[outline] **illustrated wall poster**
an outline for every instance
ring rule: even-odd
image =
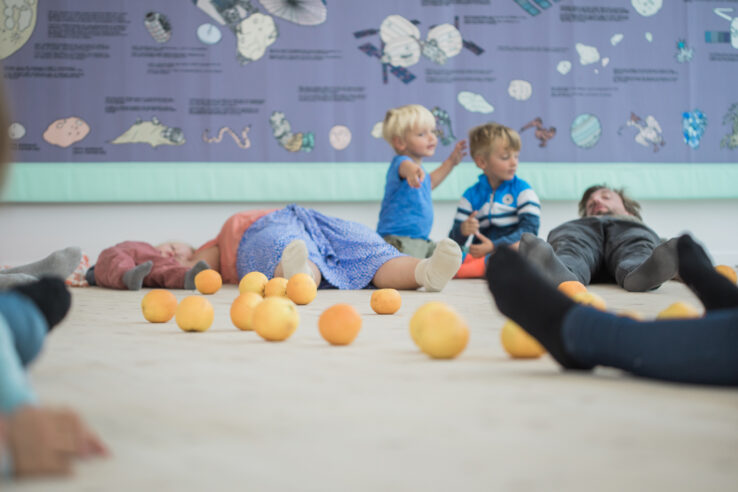
[[[102,2],[95,0],[0,0],[0,56],[13,116],[9,131],[17,162],[199,162],[304,162],[308,163],[389,162],[392,151],[381,138],[381,122],[388,108],[411,103],[424,104],[436,115],[440,161],[471,127],[489,121],[501,122],[521,132],[524,162],[573,163],[725,163],[738,161],[738,0],[715,0],[402,0],[218,0]]]

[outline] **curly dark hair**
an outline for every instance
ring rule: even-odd
[[[640,213],[641,206],[639,202],[629,197],[626,193],[624,188],[612,188],[605,184],[600,184],[594,185],[586,189],[578,205],[578,209],[580,217],[586,217],[586,204],[592,194],[601,189],[608,189],[619,195],[622,200],[626,211],[638,219],[642,221]]]

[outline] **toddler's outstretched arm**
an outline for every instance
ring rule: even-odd
[[[445,161],[440,166],[430,173],[431,179],[431,188],[434,189],[444,180],[455,166],[459,164],[466,155],[467,144],[466,140],[461,140],[456,143],[453,151]]]
[[[420,165],[411,160],[404,160],[400,165],[398,172],[399,176],[407,181],[409,186],[413,188],[420,188],[421,184],[425,178],[425,172]]]

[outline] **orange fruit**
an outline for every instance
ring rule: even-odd
[[[206,295],[213,294],[221,288],[222,284],[222,277],[218,271],[211,269],[207,269],[202,271],[201,271],[196,275],[194,280],[196,288],[199,292]]]
[[[538,358],[546,352],[545,348],[533,337],[515,322],[508,319],[503,326],[500,334],[502,346],[509,355],[514,358]]]
[[[733,268],[727,265],[717,265],[715,268],[719,273],[723,275],[727,278],[735,285],[738,281],[738,276]]]
[[[393,314],[400,309],[402,302],[401,296],[396,289],[386,288],[384,289],[375,290],[372,294],[370,300],[370,307],[378,314]]]
[[[312,276],[305,273],[297,273],[288,280],[286,288],[286,296],[299,305],[306,305],[313,301],[317,294],[317,286]]]
[[[421,328],[429,314],[430,313],[437,309],[442,309],[445,304],[440,301],[431,301],[424,304],[416,310],[410,320],[410,335],[415,344],[419,346],[419,335]]]
[[[346,304],[336,304],[323,311],[319,318],[318,323],[319,332],[325,340],[334,345],[348,345],[357,337],[362,325],[362,318],[352,305]]]
[[[263,297],[265,287],[269,279],[262,272],[254,271],[243,276],[239,283],[239,293],[249,292],[253,292],[258,294]]]
[[[177,325],[184,331],[188,331],[203,332],[209,329],[212,324],[214,317],[214,310],[212,304],[205,298],[201,296],[193,295],[184,298],[177,307],[175,318]]]
[[[232,302],[230,310],[230,318],[234,325],[240,330],[246,331],[253,330],[252,324],[254,308],[264,299],[259,295],[252,292],[246,292],[240,295]]]
[[[266,298],[255,306],[252,318],[252,328],[263,338],[268,341],[283,341],[290,337],[296,329],[299,323],[299,315],[296,306],[292,301],[285,297],[277,297],[275,296]]]
[[[572,297],[573,300],[581,304],[588,305],[594,308],[602,311],[606,311],[606,303],[603,298],[592,292],[586,291],[574,294]]]
[[[271,297],[276,296],[283,297],[287,297],[286,292],[288,281],[286,278],[280,277],[274,277],[267,282],[264,289],[264,297]]]
[[[563,282],[558,285],[558,290],[563,293],[571,297],[572,297],[578,293],[587,291],[586,287],[582,283],[578,281],[572,280],[574,281],[567,281]]]
[[[410,333],[417,346],[425,353],[433,358],[454,358],[464,350],[468,342],[469,330],[465,322],[453,308],[440,301],[432,301],[423,305],[415,312],[410,321]]]
[[[697,318],[701,316],[698,310],[692,306],[683,302],[679,301],[672,304],[657,314],[657,319],[674,319]]]
[[[144,318],[148,321],[154,323],[161,323],[169,321],[175,314],[177,306],[177,300],[173,293],[164,289],[153,289],[144,296],[141,302],[141,307]]]

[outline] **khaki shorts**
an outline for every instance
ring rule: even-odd
[[[406,237],[406,236],[387,235],[383,237],[386,242],[393,246],[402,253],[418,258],[424,259],[430,257],[434,251],[437,244],[432,241],[424,239]]]

